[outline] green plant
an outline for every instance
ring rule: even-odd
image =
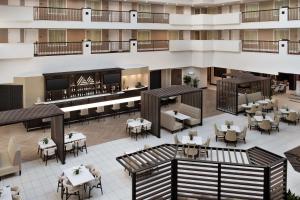
[[[186,85],[190,85],[192,80],[191,76],[187,75],[186,74],[183,78],[183,80]]]
[[[79,166],[77,169],[76,167],[73,171],[74,174],[77,175],[80,173],[81,168]]]
[[[73,133],[69,133],[68,137],[69,135],[69,139],[71,139],[73,135]]]
[[[294,193],[291,192],[291,190],[288,190],[287,196],[287,200],[300,200],[300,196],[298,196]]]
[[[48,144],[49,143],[49,139],[47,138],[43,138],[43,140],[42,140],[44,144]]]
[[[193,87],[197,88],[198,87],[199,79],[198,78],[194,78],[192,81]]]

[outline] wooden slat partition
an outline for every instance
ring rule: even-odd
[[[51,137],[55,143],[56,143],[58,156],[62,163],[65,164],[65,159],[64,142],[64,115],[60,115],[51,118]]]

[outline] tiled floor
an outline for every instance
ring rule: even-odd
[[[45,166],[41,159],[23,163],[23,169],[22,176],[13,176],[2,180],[0,185],[20,185],[22,195],[25,200],[53,200],[60,199],[59,195],[56,191],[57,177],[64,169],[81,164],[87,164],[91,163],[97,166],[101,170],[104,193],[102,196],[100,190],[94,190],[92,199],[125,200],[131,199],[131,179],[116,160],[117,156],[121,155],[125,152],[135,151],[147,144],[152,146],[164,143],[173,143],[173,135],[163,130],[161,139],[151,136],[147,138],[135,140],[130,138],[126,138],[113,141],[89,147],[88,154],[82,153],[77,158],[68,155],[65,166],[53,160],[49,162],[48,166]],[[261,135],[257,130],[247,131],[247,144],[239,143],[236,148],[249,148],[254,146],[258,146],[281,155],[286,151],[300,144],[299,134],[300,132],[300,126],[288,125],[285,123],[280,123],[280,133],[275,132],[270,135],[265,134]],[[221,147],[225,147],[224,142],[215,142],[213,124],[223,124],[226,119],[234,120],[235,125],[244,126],[247,124],[247,118],[242,115],[236,116],[228,114],[223,114],[204,119],[204,126],[196,128],[199,134],[205,139],[208,137],[212,138],[211,146]],[[288,187],[294,192],[300,195],[300,173],[295,172],[289,164],[288,171]],[[179,137],[187,134],[187,129],[185,131],[178,133]]]

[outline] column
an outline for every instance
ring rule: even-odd
[[[137,11],[133,10],[131,10],[130,13],[130,23],[136,24],[137,22],[137,18],[138,14]]]
[[[83,8],[82,11],[82,21],[85,22],[91,22],[91,20],[92,10],[89,8]]]
[[[90,55],[91,53],[91,41],[83,41],[82,44],[83,51],[83,55]]]
[[[130,40],[130,52],[132,53],[136,53],[137,51],[137,40]]]

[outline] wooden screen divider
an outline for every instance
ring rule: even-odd
[[[64,133],[64,115],[59,115],[51,118],[51,137],[52,139],[55,143],[57,148],[57,152],[58,156],[62,163],[63,164],[65,164],[65,158]]]

